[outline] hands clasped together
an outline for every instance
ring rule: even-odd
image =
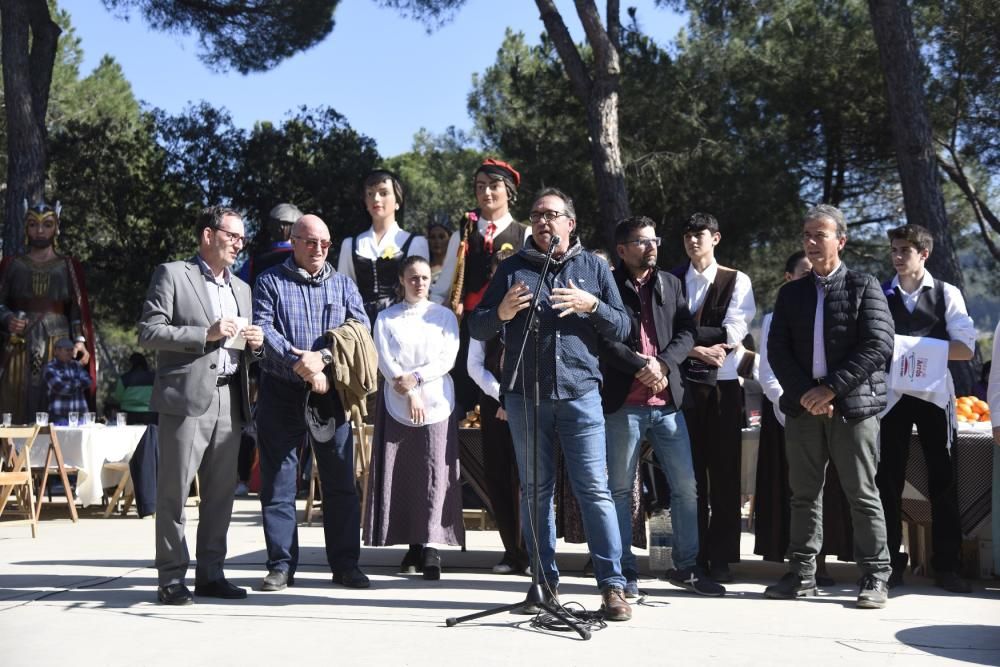
[[[425,406],[422,395],[419,389],[421,383],[416,374],[412,373],[407,373],[393,379],[393,388],[396,392],[407,396],[409,403],[411,420],[414,425],[423,425],[425,420]]]

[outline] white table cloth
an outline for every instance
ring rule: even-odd
[[[129,461],[147,428],[143,425],[129,426],[108,426],[98,424],[79,427],[54,426],[66,468],[77,468],[76,501],[84,507],[101,502],[104,487],[117,485],[116,475],[109,475],[107,479],[100,478],[105,463]],[[44,465],[50,442],[49,436],[40,434],[32,448],[30,465],[39,467]],[[54,456],[50,466],[56,468]]]

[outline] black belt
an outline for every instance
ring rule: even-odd
[[[229,385],[234,379],[236,375],[232,375],[222,376],[221,375],[217,377],[217,387],[221,387]]]

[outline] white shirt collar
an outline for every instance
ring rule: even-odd
[[[689,267],[686,276],[686,280],[693,280],[698,279],[708,283],[712,283],[716,277],[718,269],[718,264],[714,259],[711,264],[702,272],[698,272],[694,267],[692,263],[689,263]]]
[[[923,288],[933,288],[934,284],[934,280],[933,277],[929,271],[925,269],[923,277],[920,284],[917,288],[914,293],[918,293],[922,291]],[[898,286],[902,293],[908,293],[901,287],[898,272],[894,277],[890,285],[890,289],[894,289]]]
[[[494,235],[501,233],[513,222],[513,217],[508,210],[508,213],[496,220],[492,221],[488,221],[481,216],[479,216],[477,226],[480,233],[485,237],[486,232],[488,227],[491,222],[495,225]]]

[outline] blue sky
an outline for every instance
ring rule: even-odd
[[[89,73],[105,53],[118,60],[139,99],[174,114],[200,99],[229,110],[237,126],[250,127],[258,120],[281,121],[289,110],[302,106],[329,106],[342,113],[356,130],[376,140],[381,155],[392,156],[410,149],[414,133],[422,127],[438,134],[450,126],[471,130],[466,104],[473,73],[484,71],[494,61],[506,27],[525,33],[529,42],[536,44],[543,28],[532,0],[469,0],[449,24],[428,35],[422,24],[377,6],[375,0],[342,0],[335,14],[336,23],[331,35],[319,45],[288,60],[269,72],[249,75],[212,72],[197,59],[198,46],[195,37],[152,32],[139,15],[126,22],[114,18],[98,0],[59,0],[59,6],[68,10],[85,54],[83,73]],[[684,20],[670,11],[656,8],[653,0],[632,0],[623,5],[623,20],[627,20],[624,7],[636,5],[641,29],[664,46],[674,39]],[[583,35],[571,1],[556,2],[576,39]]]

